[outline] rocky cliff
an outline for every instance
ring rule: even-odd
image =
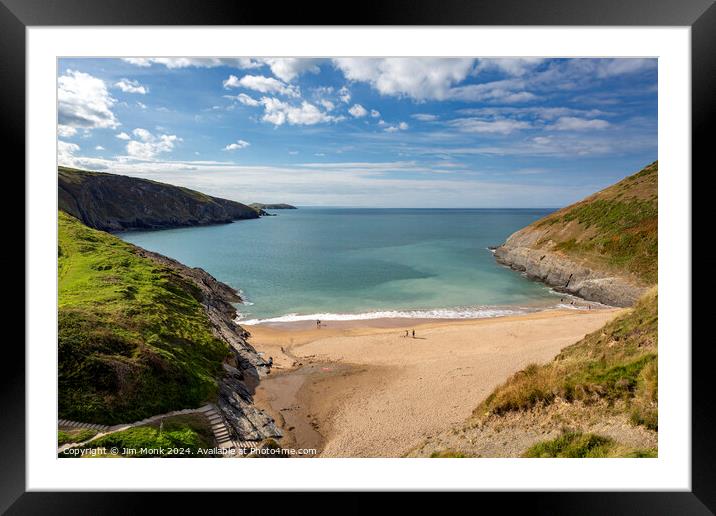
[[[118,231],[132,229],[153,229],[223,223],[241,219],[254,219],[260,217],[260,211],[237,202],[209,196],[189,189],[139,178],[58,167],[58,208],[77,218],[90,227],[106,231]]]
[[[579,202],[558,211],[512,234],[494,253],[497,261],[562,291],[590,300],[614,306],[631,306],[657,281],[658,177],[658,162],[654,162],[639,172]]]
[[[171,258],[137,247],[137,254],[176,271],[179,275],[192,283],[198,288],[207,316],[211,322],[214,335],[229,346],[229,354],[222,364],[223,373],[220,377],[217,404],[224,419],[234,433],[234,438],[240,440],[261,440],[266,438],[283,436],[273,419],[260,410],[254,407],[252,393],[261,378],[270,373],[270,364],[262,358],[247,341],[250,334],[235,322],[237,312],[232,303],[240,302],[241,298],[235,290],[200,268],[190,268]]]

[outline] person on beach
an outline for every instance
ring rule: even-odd
[[[415,338],[415,331],[413,328],[412,333],[412,338]]]
[[[406,328],[404,337],[407,338],[409,335],[409,329],[408,331]]]
[[[321,321],[319,320],[316,321],[317,328],[320,328],[321,324]]]

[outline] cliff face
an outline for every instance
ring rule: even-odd
[[[575,204],[560,210],[512,234],[504,244],[495,249],[495,257],[497,261],[525,273],[528,277],[542,281],[558,290],[574,294],[586,299],[615,306],[631,306],[649,287],[657,282],[657,240],[658,218],[657,207],[658,163],[655,162],[630,177]]]
[[[111,174],[84,171],[58,167],[58,194],[59,208],[77,218],[90,227],[106,231],[118,231],[130,229],[153,229],[223,223],[241,219],[252,219],[260,217],[260,211],[234,201],[213,197],[188,189],[143,179]]]

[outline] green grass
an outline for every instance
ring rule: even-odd
[[[647,283],[651,284],[657,281],[657,261],[658,256],[657,233],[657,207],[656,202],[636,200],[623,201],[605,200],[597,200],[575,208],[562,217],[562,221],[566,223],[576,219],[586,230],[594,226],[597,230],[595,235],[579,240],[572,239],[556,244],[556,249],[572,254],[599,255],[610,267],[625,270],[638,276]]]
[[[632,449],[619,445],[610,438],[593,434],[584,434],[580,432],[565,432],[557,438],[540,442],[530,447],[522,456],[532,458],[608,458],[615,457],[650,458],[658,456],[656,450],[650,449]]]
[[[624,401],[632,412],[630,418],[632,422],[656,430],[658,417],[657,410],[657,321],[658,299],[655,287],[641,299],[633,309],[590,334],[577,343],[566,348],[551,362],[545,365],[531,365],[514,375],[492,393],[474,412],[475,416],[502,415],[511,411],[527,410],[539,404],[549,405],[558,397],[567,401],[579,400],[584,402],[605,401],[612,403],[618,400]]]
[[[101,437],[82,447],[83,449],[104,448],[108,451],[115,447],[120,451],[119,455],[126,457],[206,457],[212,455],[196,453],[200,450],[209,450],[214,446],[213,439],[208,423],[200,416],[179,416],[170,418],[166,418],[161,426],[158,422],[148,426],[135,427]],[[134,450],[134,453],[122,453],[123,450]],[[171,449],[183,449],[182,453]],[[163,448],[163,453],[156,453]],[[189,454],[184,450],[190,450]]]
[[[58,315],[59,350],[59,417],[78,421],[111,424],[136,421],[148,416],[173,410],[199,406],[204,402],[215,398],[221,365],[228,352],[227,345],[212,335],[210,322],[203,308],[199,289],[169,268],[137,254],[136,248],[107,233],[91,229],[64,212],[59,212],[58,278],[59,282]]]
[[[554,242],[554,249],[601,267],[630,273],[648,285],[656,284],[658,277],[658,197],[657,193],[658,179],[658,163],[655,162],[633,175],[583,201],[555,213],[535,223],[535,227],[547,231],[541,236],[540,245]],[[574,222],[578,223],[577,228],[569,225]]]
[[[70,430],[58,431],[58,446],[70,443],[78,443],[83,442],[95,436],[98,432],[94,430],[88,429],[72,429]]]

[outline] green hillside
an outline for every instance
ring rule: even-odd
[[[556,212],[525,228],[538,231],[540,235],[534,247],[559,252],[599,268],[606,268],[632,274],[648,286],[657,283],[658,248],[657,244],[658,222],[658,162],[654,162],[635,174],[577,203]]]
[[[136,421],[148,416],[173,410],[199,406],[216,395],[218,374],[228,351],[227,345],[212,335],[210,322],[203,308],[199,289],[171,268],[137,254],[137,248],[109,234],[89,228],[73,217],[61,211],[58,216],[59,242],[58,254],[59,418],[106,424]]]

